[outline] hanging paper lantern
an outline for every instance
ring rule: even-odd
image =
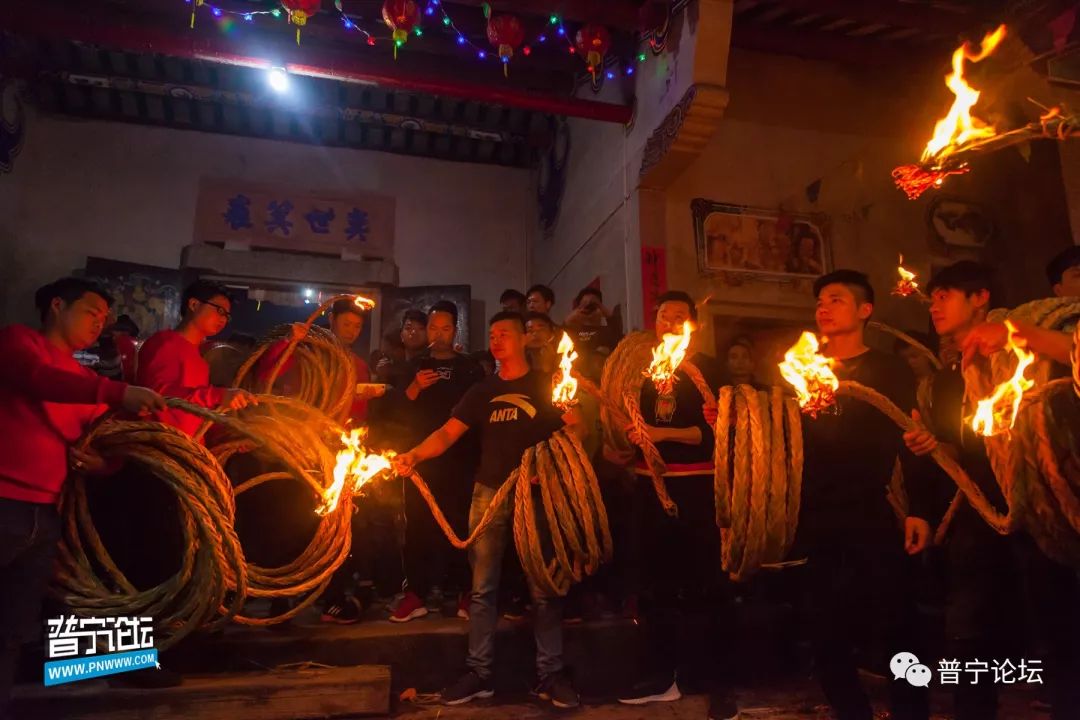
[[[499,56],[503,63],[504,75],[506,75],[508,64],[516,49],[523,43],[525,35],[521,22],[516,16],[508,14],[501,14],[488,17],[487,36],[492,45],[497,47]],[[486,6],[485,11],[491,14]]]
[[[597,70],[602,68],[604,59],[610,47],[611,41],[610,35],[605,26],[594,24],[589,24],[582,27],[576,35],[576,45],[578,50],[585,59],[595,82]]]
[[[394,42],[394,57],[397,58],[397,49],[407,41],[409,33],[420,24],[420,10],[415,0],[384,0],[382,8],[382,14],[385,24],[391,29]]]
[[[301,28],[307,23],[308,19],[312,17],[318,13],[321,7],[321,0],[281,0],[281,4],[288,14],[289,22],[297,27],[296,34],[296,41],[299,46]]]

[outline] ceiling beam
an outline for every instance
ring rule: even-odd
[[[983,19],[977,15],[965,13],[953,13],[929,7],[900,2],[896,0],[876,0],[872,3],[861,0],[776,0],[775,4],[800,13],[813,13],[851,19],[860,24],[881,24],[901,28],[913,28],[954,38],[966,32],[977,30]]]
[[[748,50],[849,64],[904,67],[940,59],[933,44],[917,48],[899,43],[885,42],[871,38],[851,37],[841,34],[745,23],[734,25],[732,33],[732,46]]]
[[[419,58],[397,63],[388,58],[361,57],[357,53],[317,47],[312,43],[298,46],[294,42],[242,42],[218,33],[200,35],[185,29],[166,29],[153,25],[117,21],[114,17],[103,18],[100,14],[58,9],[45,2],[37,2],[32,9],[25,5],[14,7],[5,13],[5,28],[18,34],[72,40],[142,54],[151,53],[259,68],[284,65],[291,73],[501,105],[557,115],[621,123],[630,122],[631,106],[528,91],[505,83],[498,69],[492,70],[499,75],[488,82],[464,79],[444,62],[421,68]]]

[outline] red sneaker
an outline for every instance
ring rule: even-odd
[[[466,620],[470,620],[470,597],[469,593],[460,593],[457,612],[457,617]]]
[[[424,602],[419,596],[412,592],[407,592],[396,609],[389,618],[390,622],[402,623],[426,616],[429,612]]]

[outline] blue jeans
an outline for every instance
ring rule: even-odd
[[[472,587],[470,600],[469,651],[466,665],[485,681],[491,677],[494,658],[495,631],[498,619],[497,600],[503,556],[511,537],[513,494],[509,501],[498,511],[487,531],[479,537],[470,550],[469,558],[472,569]],[[541,679],[558,672],[563,669],[562,598],[541,596],[530,583],[530,593],[533,598],[537,672]],[[469,518],[470,532],[477,526],[494,497],[496,490],[478,483],[474,487]]]

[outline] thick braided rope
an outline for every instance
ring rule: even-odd
[[[706,406],[714,409],[717,405],[717,399],[700,370],[691,362],[687,360],[680,364],[680,368],[693,383],[701,395]]]
[[[760,566],[765,543],[768,488],[768,475],[770,464],[770,455],[768,447],[768,415],[763,411],[761,395],[752,387],[744,385],[738,388],[747,401],[751,449],[750,460],[750,507],[747,537],[741,565],[737,573],[737,577],[746,577]]]
[[[604,443],[611,447],[623,451],[633,448],[626,432],[630,417],[618,417],[620,408],[624,408],[624,397],[628,394],[638,397],[644,380],[643,370],[649,366],[656,338],[653,333],[635,332],[629,334],[620,341],[605,363],[601,377],[601,396],[608,400],[601,405],[601,419],[604,432]]]
[[[485,513],[468,537],[462,539],[453,530],[422,477],[414,472],[410,478],[430,508],[437,523],[452,545],[459,549],[469,548],[488,528],[513,494],[513,536],[523,568],[531,584],[544,593],[559,596],[565,595],[572,583],[595,571],[612,556],[613,546],[606,511],[600,493],[599,483],[578,438],[572,432],[560,430],[547,440],[527,450],[521,461],[496,493]],[[553,558],[545,559],[543,530],[539,524],[533,494],[533,477],[538,481],[547,531],[553,547]]]
[[[801,418],[795,399],[785,397],[780,387],[760,392],[749,386],[721,387],[716,429],[717,448],[715,457],[717,498],[730,498],[728,524],[720,526],[722,568],[736,581],[744,580],[763,566],[784,560],[794,540],[799,512],[803,460]],[[734,398],[734,413],[724,412]]]
[[[152,615],[158,623],[159,647],[168,647],[202,625],[214,626],[230,620],[242,623],[267,625],[292,617],[314,601],[348,553],[350,542],[350,499],[344,496],[335,511],[324,516],[311,542],[300,557],[280,568],[263,568],[246,562],[234,529],[235,495],[266,481],[288,479],[309,486],[316,501],[332,481],[333,456],[329,449],[342,429],[316,410],[287,399],[263,396],[258,404],[232,417],[173,398],[166,403],[213,423],[219,444],[209,449],[181,432],[164,424],[106,418],[95,424],[81,442],[108,458],[137,462],[178,494],[185,544],[180,569],[172,578],[153,588],[138,590],[130,584],[109,556],[90,518],[82,477],[76,476],[60,501],[65,527],[54,591],[78,612]],[[263,474],[234,488],[223,470],[224,461],[238,453],[253,451],[285,469]],[[272,618],[250,618],[239,614],[246,598],[295,596],[309,594],[291,612]]]
[[[785,552],[791,547],[794,542],[800,510],[804,459],[804,452],[800,410],[795,398],[785,397],[786,434],[788,443],[787,459],[788,463],[787,474],[788,478],[787,493],[787,534],[784,545]]]
[[[113,562],[97,532],[89,513],[83,477],[76,475],[66,486],[59,506],[64,532],[58,548],[57,571],[50,590],[78,614],[153,616],[158,627],[158,648],[168,648],[202,625],[209,623],[227,602],[226,613],[237,611],[247,588],[242,551],[232,526],[233,503],[229,482],[212,456],[182,433],[161,423],[106,421],[96,424],[82,442],[84,447],[91,446],[108,459],[134,461],[149,469],[177,494],[185,543],[179,571],[160,585],[143,590],[135,589]]]
[[[923,344],[908,334],[881,322],[872,320],[867,322],[867,327],[873,328],[894,336],[903,341],[915,349],[928,358],[936,369],[940,370],[944,367],[938,356]]]
[[[278,377],[288,360],[295,353],[299,376],[299,386],[296,394],[297,398],[341,423],[347,419],[356,390],[356,370],[348,351],[326,328],[314,326],[315,321],[338,301],[344,299],[355,299],[354,295],[337,295],[321,304],[304,323],[306,333],[299,341],[292,335],[292,327],[288,325],[274,329],[238,370],[234,383],[238,387],[245,387],[263,393],[270,393]],[[288,341],[286,347],[261,386],[247,376],[270,347],[282,340]]]
[[[733,477],[731,499],[732,515],[729,529],[721,530],[722,548],[722,569],[730,574],[738,573],[742,566],[750,518],[745,509],[749,508],[751,494],[750,421],[748,400],[742,392],[734,392],[735,418]],[[721,429],[720,431],[725,437],[731,434]]]
[[[720,387],[718,398],[718,413],[714,431],[715,442],[714,449],[714,497],[717,526],[722,529],[729,529],[731,521],[731,435],[730,431],[733,399],[733,388],[729,386]]]
[[[990,526],[1000,533],[1006,534],[1015,528],[1016,518],[1011,511],[1008,515],[1003,515],[995,509],[977,485],[973,482],[960,465],[939,447],[930,455],[964,493],[967,499]],[[877,391],[854,381],[840,381],[836,395],[846,395],[870,404],[884,414],[905,432],[917,427],[916,422],[903,413],[894,403]]]
[[[677,516],[678,508],[667,492],[663,477],[666,472],[666,466],[658,450],[652,442],[648,435],[646,425],[638,403],[638,396],[627,393],[623,399],[627,413],[631,419],[632,430],[629,436],[632,442],[642,450],[643,456],[658,499],[665,512],[672,516]]]
[[[1047,358],[1038,357],[1026,375],[1037,384],[1025,395],[1013,429],[985,440],[988,455],[998,483],[1007,501],[1010,516],[1015,518],[1014,525],[1023,525],[1046,554],[1063,563],[1080,567],[1080,478],[1071,478],[1063,469],[1071,456],[1073,464],[1080,462],[1076,445],[1069,440],[1076,432],[1059,434],[1052,410],[1055,402],[1071,402],[1076,394],[1068,393],[1069,379],[1049,380],[1055,367]],[[1046,330],[1067,331],[1080,319],[1080,302],[1066,297],[1031,302],[1011,310],[994,310],[988,319],[994,323],[1009,319],[1031,323]],[[990,394],[995,386],[1013,374],[1016,362],[1012,352],[1001,351],[991,356],[988,362],[971,363],[964,371],[967,402],[971,403]]]
[[[764,553],[765,559],[781,558],[787,549],[788,525],[795,520],[787,516],[787,486],[789,481],[787,471],[787,445],[785,439],[785,415],[782,388],[775,386],[764,397],[768,403],[769,426],[771,430],[769,441],[771,456],[770,466],[768,474],[769,480],[766,535]]]

